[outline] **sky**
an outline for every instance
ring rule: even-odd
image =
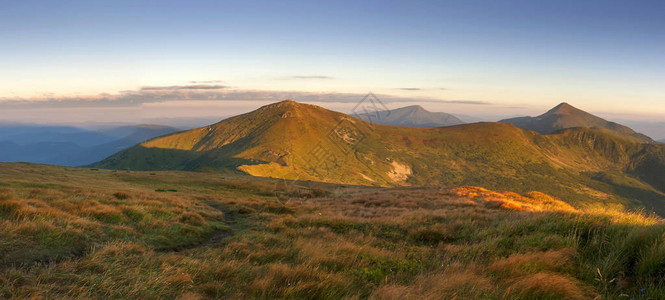
[[[563,101],[607,118],[646,122],[665,121],[665,1],[244,1],[25,1],[0,1],[0,121],[53,123],[80,122],[142,122],[172,118],[223,117],[252,110],[259,106],[288,98],[346,112],[369,91],[378,95],[390,109],[417,103],[428,109],[466,115],[476,119],[495,120],[506,117],[539,114]]]

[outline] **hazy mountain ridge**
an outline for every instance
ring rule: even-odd
[[[95,162],[150,138],[178,131],[174,128],[158,125],[141,125],[107,128],[96,131],[87,130],[75,127],[59,126],[40,126],[19,125],[13,126],[0,127],[0,139],[2,147],[0,151],[0,161],[7,162],[29,162],[73,166],[80,166]]]
[[[13,142],[20,145],[24,145],[47,142],[73,143],[83,147],[93,146],[114,140],[111,136],[95,131],[69,126],[55,126],[33,125],[9,125],[7,126],[0,126],[0,140]]]
[[[553,133],[558,130],[576,127],[581,127],[599,129],[607,129],[622,135],[629,136],[648,143],[655,143],[652,139],[644,134],[638,133],[626,126],[612,122],[606,120],[576,108],[565,102],[558,105],[542,115],[535,117],[521,117],[502,120],[498,122],[510,123],[520,128],[531,130],[543,134]]]
[[[97,167],[139,170],[199,170],[240,171],[256,176],[321,181],[338,183],[390,186],[401,185],[477,185],[489,188],[525,192],[536,190],[549,193],[580,205],[597,201],[629,205],[644,204],[665,214],[665,184],[650,175],[665,168],[665,162],[661,155],[664,146],[644,143],[636,139],[628,139],[608,129],[570,128],[543,135],[505,123],[477,123],[438,128],[397,127],[373,124],[316,106],[284,101],[208,126],[153,139],[112,156],[97,164]]]
[[[644,134],[650,137],[655,140],[660,141],[665,141],[665,122],[661,122],[653,120],[649,120],[621,119],[615,119],[616,122],[627,126],[636,131]]]
[[[357,115],[359,118],[366,121],[379,124],[399,126],[416,127],[438,127],[458,125],[466,123],[453,115],[442,112],[431,112],[418,105],[414,105],[395,109]]]

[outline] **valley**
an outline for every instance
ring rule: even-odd
[[[31,124],[0,124],[0,162],[26,162],[72,166],[83,166],[97,162],[117,152],[128,148],[136,144],[151,138],[178,131],[178,129],[167,126],[144,124],[86,129],[69,126],[50,126]]]

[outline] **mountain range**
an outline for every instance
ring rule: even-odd
[[[559,197],[577,205],[615,204],[630,207],[645,206],[665,216],[665,177],[661,176],[665,166],[665,146],[647,142],[619,126],[599,122],[600,118],[584,116],[595,126],[564,128],[571,125],[562,115],[579,115],[570,105],[563,104],[545,114],[547,120],[556,120],[552,126],[539,128],[546,134],[520,128],[508,123],[478,123],[436,128],[397,127],[371,123],[320,107],[287,100],[260,108],[252,112],[227,119],[212,125],[155,138],[120,152],[96,164],[101,168],[143,170],[182,170],[242,172],[255,176],[377,186],[432,185],[444,186],[477,185],[492,189],[526,192],[537,190]]]
[[[603,130],[609,130],[610,133],[617,133],[623,136],[632,136],[638,141],[654,143],[652,139],[645,135],[636,132],[632,129],[626,126],[605,120],[601,118],[576,108],[569,104],[564,102],[545,113],[536,117],[521,117],[502,120],[499,122],[509,123],[521,128],[531,130],[543,134],[548,134],[562,129],[580,127]]]
[[[361,114],[357,116],[361,119],[372,123],[388,125],[414,127],[440,127],[464,124],[465,122],[451,114],[440,112],[431,112],[418,105],[414,105],[390,110],[381,110],[374,113],[369,113]]]
[[[156,125],[140,125],[113,127],[93,130],[64,126],[14,125],[0,126],[0,162],[28,162],[72,166],[80,166],[90,164],[101,160],[117,152],[130,147],[148,139],[177,131],[177,129],[172,127]]]

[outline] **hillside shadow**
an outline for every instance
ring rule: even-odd
[[[233,157],[237,151],[228,151],[224,147],[215,150],[200,152],[185,150],[157,148],[149,148],[139,145],[127,150],[116,154],[102,161],[90,166],[108,169],[144,171],[155,171],[178,170],[192,171],[221,170],[240,172],[236,168],[241,165],[252,165],[266,162]]]
[[[648,213],[652,211],[661,217],[665,217],[665,195],[654,191],[646,190],[629,186],[617,185],[615,189],[616,194],[622,197],[630,199],[635,199],[640,201],[646,208]]]

